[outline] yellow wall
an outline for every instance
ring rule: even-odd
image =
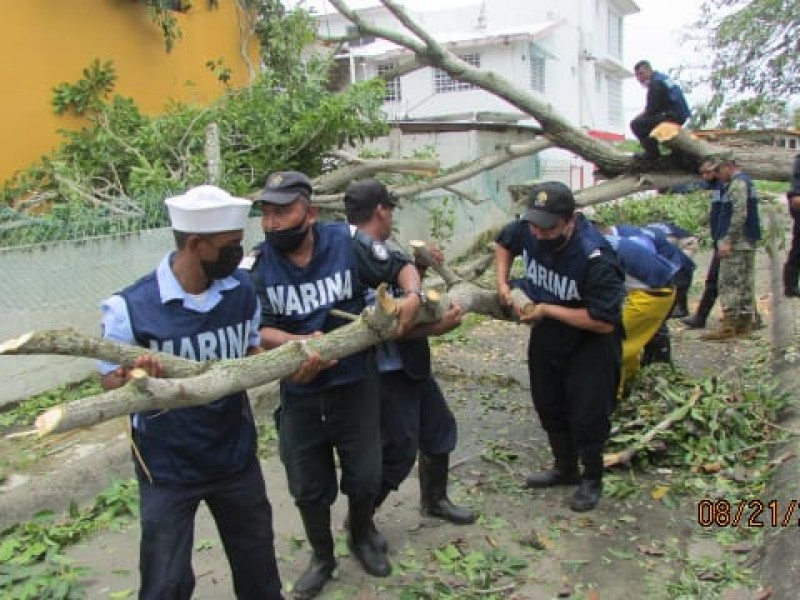
[[[206,104],[222,92],[222,86],[204,64],[209,60],[223,59],[225,65],[233,70],[231,85],[240,86],[249,80],[248,67],[241,54],[240,22],[243,18],[236,0],[219,0],[219,9],[210,9],[206,0],[195,0],[188,13],[175,13],[183,35],[170,54],[166,54],[160,29],[151,21],[145,3],[134,0],[0,0],[0,71],[2,78],[0,97],[0,181],[7,179],[17,170],[30,164],[59,144],[57,130],[77,126],[78,120],[54,115],[51,103],[53,87],[62,82],[76,82],[81,76],[82,70],[96,58],[113,61],[118,77],[115,92],[135,99],[142,110],[150,114],[160,112],[169,98]],[[250,59],[258,66],[256,40],[247,34]]]

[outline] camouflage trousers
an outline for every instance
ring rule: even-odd
[[[719,280],[718,285],[721,306],[725,317],[733,318],[752,315],[755,307],[755,248],[737,248],[733,250],[731,255],[720,260]]]

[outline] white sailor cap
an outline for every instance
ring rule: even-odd
[[[238,230],[244,229],[249,212],[252,204],[250,200],[232,196],[224,190],[212,185],[201,185],[190,189],[182,195],[171,197],[165,200],[169,213],[172,229],[186,233],[214,233]]]

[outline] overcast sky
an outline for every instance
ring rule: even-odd
[[[625,18],[624,53],[627,67],[631,69],[637,60],[648,59],[656,70],[666,72],[684,65],[693,60],[694,52],[691,43],[681,41],[681,30],[697,20],[699,0],[635,0],[641,11]],[[632,118],[644,105],[645,90],[633,78],[626,82],[624,89],[625,114]],[[693,97],[689,95],[689,105],[701,101],[702,97]],[[697,62],[691,66],[698,67]]]

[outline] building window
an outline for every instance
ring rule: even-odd
[[[476,86],[468,82],[464,82],[453,79],[449,74],[439,69],[434,69],[434,89],[435,93],[443,93],[457,91],[476,89]],[[480,68],[480,54],[473,54],[459,55],[459,58],[473,67]]]
[[[610,75],[606,75],[606,85],[608,96],[608,121],[611,126],[618,127],[622,127],[623,115],[622,88],[622,81]]]
[[[609,6],[608,15],[608,51],[611,57],[621,60],[623,56],[623,18],[618,12]]]
[[[544,53],[533,44],[531,44],[529,52],[530,64],[530,85],[532,90],[542,93],[545,93],[545,87],[546,57]]]
[[[402,98],[400,78],[396,77],[386,81],[386,94],[384,100],[386,102],[399,102]],[[397,64],[393,62],[378,64],[377,69],[377,75],[380,77],[397,68]]]

